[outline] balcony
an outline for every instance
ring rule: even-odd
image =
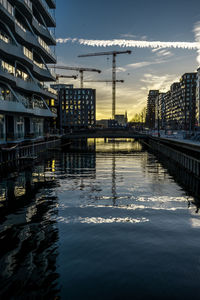
[[[36,94],[50,98],[56,99],[57,97],[57,92],[54,90],[45,86],[41,85],[40,83],[29,78],[29,77],[26,73],[21,74],[19,70],[14,68],[12,65],[8,65],[8,64],[2,61],[1,63],[0,70],[0,78],[1,78],[8,83],[13,87],[22,90],[31,94],[35,93]]]
[[[33,63],[33,72],[35,77],[40,81],[55,81],[56,79],[56,77],[49,71],[51,70],[48,70],[45,66],[45,65],[37,63],[36,61],[33,61],[34,65]]]
[[[34,67],[33,66],[33,63],[31,57],[27,56],[24,51],[24,47],[20,45],[20,46],[15,45],[10,39],[9,42],[6,42],[0,38],[0,53],[3,53],[3,57],[4,55],[5,59],[10,60],[10,56],[11,56],[22,62],[22,63],[26,65],[30,68]]]
[[[46,117],[56,117],[55,113],[54,115],[49,109],[40,108],[38,107],[32,108],[34,107],[30,108],[29,107],[27,104],[25,107],[24,103],[23,103],[25,99],[21,96],[21,102],[17,101],[14,98],[10,100],[9,101],[0,99],[0,111],[3,112],[17,113],[24,114],[22,113],[35,116]]]
[[[0,0],[0,5],[2,5],[5,10],[11,15],[14,16],[14,7],[6,0]]]
[[[0,9],[1,19],[8,24],[9,24],[14,21],[14,7],[6,0],[0,0]]]
[[[55,10],[50,9],[50,7],[48,6],[46,1],[44,0],[32,0],[33,4],[34,3],[38,10],[39,13],[40,11],[42,15],[45,20],[46,25],[49,27],[56,27],[56,23],[55,18],[53,14],[53,11]]]
[[[36,49],[37,47],[37,50],[47,63],[55,63],[56,61],[56,57],[55,55],[47,44],[39,37],[37,37],[34,35],[29,31],[25,29],[21,23],[16,20],[15,21],[15,31],[18,36],[21,40],[23,43],[24,41],[27,43],[32,47]],[[33,59],[31,54],[27,57],[31,58],[31,60]]]
[[[36,34],[42,36],[42,37],[47,44],[50,45],[56,45],[56,39],[52,31],[49,31],[48,29],[38,22],[38,20],[33,16],[32,24],[36,32]]]
[[[39,37],[38,38],[38,42],[41,47],[38,49],[41,53],[41,54],[45,60],[46,63],[56,63],[56,56],[48,45]],[[41,48],[42,46],[42,50]]]

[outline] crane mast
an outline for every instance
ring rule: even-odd
[[[112,55],[112,118],[115,119],[116,109],[116,56],[119,54],[131,54],[132,52],[131,50],[127,50],[125,51],[110,51],[106,52],[92,53],[80,55],[77,57],[84,57],[95,56]]]

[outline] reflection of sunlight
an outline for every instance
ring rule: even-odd
[[[36,215],[37,211],[37,206],[35,205],[33,205],[27,208],[26,219],[27,222],[30,222],[33,216]]]
[[[52,172],[55,172],[55,160],[52,160]]]
[[[15,186],[14,193],[16,197],[19,197],[25,195],[26,190],[25,189],[23,186]]]
[[[195,228],[200,228],[200,219],[194,218],[192,218],[190,219],[192,227]]]
[[[1,202],[6,200],[6,193],[5,189],[1,189],[3,190],[0,190],[0,202],[1,204]],[[2,203],[1,205],[0,203],[0,207],[4,205]]]
[[[159,207],[149,207],[144,205],[130,204],[128,205],[119,205],[115,206],[111,205],[84,205],[79,207],[83,208],[87,207],[98,208],[110,208],[114,209],[129,210],[142,210],[147,209],[156,210],[160,210],[173,211],[185,209],[185,207],[170,207],[168,208],[164,206],[163,207],[157,206]]]
[[[179,201],[183,202],[186,202],[186,198],[184,197],[172,197],[166,196],[168,197],[164,196],[157,196],[155,197],[150,197],[146,198],[144,197],[140,197],[139,196],[138,201],[143,202],[160,202],[158,201],[163,202],[176,202],[174,201],[181,202]]]
[[[96,224],[100,224],[119,223],[140,223],[149,222],[149,219],[142,217],[144,218],[128,218],[130,217],[122,218],[111,218],[93,217],[84,217],[86,218],[80,217],[74,218],[68,217],[66,218],[62,217],[58,217],[57,220],[58,222],[67,223],[79,223]]]

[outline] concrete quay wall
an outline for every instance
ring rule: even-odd
[[[145,140],[145,144],[149,146],[154,152],[157,152],[162,154],[170,160],[173,161],[194,175],[198,177],[200,177],[200,160],[196,157],[187,154],[183,152],[179,150],[173,149],[174,148],[162,143],[162,140],[149,138],[147,142]]]

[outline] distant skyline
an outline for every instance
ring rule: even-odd
[[[200,4],[198,0],[186,1],[152,1],[142,0],[137,2],[130,0],[126,0],[118,2],[112,0],[108,2],[104,0],[97,2],[90,0],[74,0],[68,1],[58,0],[56,13],[57,23],[56,36],[58,40],[57,51],[58,64],[62,64],[70,66],[80,66],[97,68],[102,70],[102,74],[90,73],[85,73],[85,79],[111,79],[111,69],[112,61],[110,56],[78,58],[78,54],[116,50],[132,50],[132,55],[118,55],[117,60],[117,79],[122,79],[126,82],[117,84],[117,91],[116,114],[123,114],[127,109],[129,120],[146,105],[147,96],[149,89],[158,89],[162,92],[167,91],[172,83],[179,80],[183,73],[196,71],[200,63]],[[97,88],[97,119],[111,118],[111,108],[112,88],[110,83],[84,83],[85,87]],[[61,79],[60,82],[73,84],[78,88],[79,80],[71,80]],[[76,72],[65,71],[61,74],[76,74]]]

